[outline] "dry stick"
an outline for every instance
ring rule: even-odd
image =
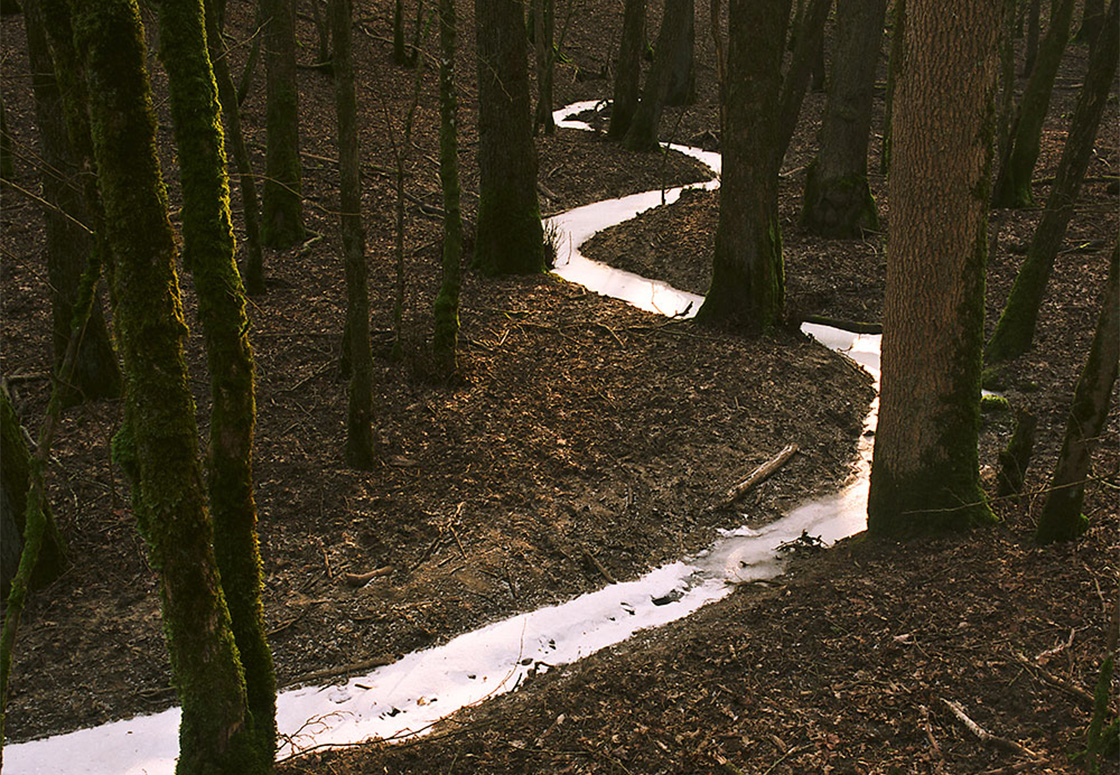
[[[1093,695],[1089,692],[1056,676],[1029,660],[1023,655],[1017,652],[1013,652],[1013,656],[1025,667],[1040,677],[1044,682],[1064,691],[1082,700],[1091,705],[1094,701]]]
[[[1019,743],[1009,739],[995,735],[984,729],[967,715],[959,703],[942,698],[943,702],[965,726],[972,733],[979,739],[984,742],[990,743],[1006,750],[1037,760],[1039,755]]]
[[[798,448],[796,444],[791,443],[781,450],[775,457],[759,466],[744,480],[730,488],[720,502],[709,508],[709,511],[725,508],[730,506],[747,492],[769,477],[780,468],[797,452]]]
[[[358,574],[354,573],[347,573],[343,574],[343,578],[346,584],[353,586],[361,586],[376,578],[386,576],[393,572],[394,568],[391,566],[385,566],[363,573]]]
[[[292,679],[284,684],[284,688],[297,684],[304,684],[320,680],[363,671],[385,666],[393,663],[395,659],[391,657],[382,656],[363,661],[337,667],[310,672]]]

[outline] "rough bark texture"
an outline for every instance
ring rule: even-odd
[[[213,69],[226,128],[226,136],[233,155],[238,174],[238,181],[243,211],[246,256],[244,274],[245,290],[250,294],[262,294],[265,290],[265,281],[260,231],[259,199],[255,179],[241,127],[240,109],[235,86],[229,67],[228,50],[222,43],[220,14],[218,10],[219,0],[209,0],[207,7],[207,38]]]
[[[616,66],[608,138],[614,140],[622,140],[627,133],[639,100],[639,87],[641,67],[641,56],[645,41],[646,0],[625,0],[622,31],[618,59]]]
[[[958,3],[950,15],[937,0],[910,0],[907,4],[906,56],[897,87],[891,186],[892,230],[888,246],[879,424],[874,451],[867,525],[872,534],[902,534],[968,526],[993,519],[979,484],[977,448],[979,417],[988,182],[990,170],[994,91],[998,70],[999,5],[982,0]]]
[[[538,0],[533,11],[534,39],[538,96],[534,120],[534,135],[543,127],[544,134],[551,135],[555,133],[556,126],[553,116],[553,83],[555,52],[554,48],[555,26],[555,0]]]
[[[137,7],[123,0],[73,0],[75,48],[83,52],[89,76],[89,100],[94,150],[106,214],[106,228],[116,261],[112,275],[116,323],[126,382],[125,424],[114,442],[114,451],[132,482],[132,499],[139,526],[148,543],[152,565],[159,571],[163,619],[175,683],[182,705],[178,773],[266,772],[271,765],[271,750],[266,764],[249,731],[243,676],[212,549],[213,535],[203,488],[193,404],[183,354],[184,323],[174,266],[175,248],[155,145],[155,123],[145,67],[146,55]]]
[[[1102,300],[1102,308],[1088,358],[1076,387],[1061,452],[1049,485],[1049,490],[1037,528],[1036,539],[1039,543],[1073,540],[1084,531],[1088,524],[1081,512],[1086,480],[1089,473],[1092,452],[1105,424],[1120,360],[1120,246],[1113,248],[1110,260],[1109,276]]]
[[[262,199],[262,243],[270,247],[284,249],[292,246],[303,238],[301,183],[301,162],[299,154],[299,105],[297,71],[294,0],[261,0],[265,21],[264,35],[267,76],[267,116],[266,176]]]
[[[361,216],[361,191],[356,103],[351,42],[352,6],[350,0],[331,0],[330,10],[334,48],[334,65],[338,130],[340,181],[340,228],[342,236],[347,294],[347,344],[349,348],[349,376],[347,430],[344,458],[347,465],[358,470],[371,470],[374,460],[372,429],[373,400],[372,386],[373,374],[370,338],[368,272],[365,253],[365,237]]]
[[[784,158],[797,126],[803,101],[823,38],[825,27],[833,0],[811,0],[800,15],[800,21],[797,27],[792,58],[782,83],[779,111],[779,157]]]
[[[31,66],[40,152],[43,160],[42,195],[58,209],[44,208],[46,259],[51,286],[54,368],[58,372],[71,335],[79,283],[91,251],[95,249],[92,219],[88,216],[81,189],[71,184],[78,177],[79,161],[70,143],[61,92],[56,78],[41,6],[38,0],[30,0],[23,5],[29,58]],[[64,393],[64,404],[120,396],[121,374],[101,306],[95,303],[80,334],[74,372]]]
[[[726,87],[726,123],[722,131],[723,167],[711,286],[696,319],[758,333],[774,325],[781,317],[784,301],[784,280],[778,202],[777,104],[781,79],[780,67],[791,0],[733,0],[729,5],[728,73],[732,74]]]
[[[1049,26],[1019,106],[1007,155],[1002,159],[993,188],[992,205],[998,207],[1028,207],[1034,204],[1031,182],[1035,163],[1039,153],[1042,130],[1048,109],[1053,86],[1067,41],[1075,0],[1056,0],[1053,6]]]
[[[485,275],[542,273],[545,269],[542,227],[536,190],[538,161],[532,138],[531,112],[527,64],[527,45],[522,7],[518,0],[479,0],[475,13],[478,60],[479,101],[478,119],[479,149],[479,193],[474,266]]]
[[[837,0],[837,40],[830,89],[820,132],[818,154],[808,168],[801,220],[807,231],[826,237],[856,238],[879,227],[876,207],[867,181],[867,151],[870,137],[875,78],[887,0]]]
[[[1108,99],[1120,52],[1120,14],[1117,2],[1113,0],[1109,8],[1106,24],[1089,64],[1087,75],[1076,105],[1070,128],[1043,216],[1034,234],[1026,257],[985,351],[985,359],[992,364],[1010,360],[1026,352],[1032,342],[1039,312],[1054,263],[1065,236],[1092,152],[1104,108]]]
[[[638,151],[649,151],[658,149],[658,135],[661,114],[669,91],[673,75],[676,52],[683,46],[693,8],[691,0],[666,0],[662,21],[655,46],[653,62],[647,74],[640,101],[636,109],[624,141],[627,148]]]
[[[257,514],[253,491],[252,445],[255,422],[255,370],[249,341],[244,292],[235,262],[226,163],[217,88],[209,60],[202,0],[162,0],[160,19],[160,55],[166,69],[181,176],[183,261],[194,277],[211,379],[211,403],[208,485],[210,509],[214,526],[215,554],[245,682],[251,732],[261,753],[275,751],[275,682],[271,654],[266,640],[261,595],[261,561],[256,530]]]
[[[889,172],[890,166],[893,125],[893,111],[898,71],[903,67],[906,18],[906,0],[895,0],[891,33],[891,40],[884,109],[884,122],[880,161],[880,172],[885,175]]]
[[[440,176],[444,207],[441,287],[434,305],[434,325],[433,348],[437,364],[445,376],[450,376],[456,369],[459,322],[459,303],[461,283],[462,222],[461,214],[457,127],[457,100],[454,75],[457,25],[454,0],[439,0],[440,66],[439,76],[440,92]]]

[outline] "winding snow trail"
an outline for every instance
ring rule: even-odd
[[[736,583],[774,577],[784,570],[778,547],[808,532],[830,543],[864,530],[871,448],[870,435],[876,420],[877,399],[865,422],[859,461],[850,483],[833,495],[804,504],[765,528],[728,531],[710,549],[656,569],[637,580],[616,584],[557,605],[522,614],[459,636],[444,645],[408,655],[397,662],[339,684],[299,688],[278,694],[278,725],[283,741],[281,759],[316,746],[350,744],[371,738],[396,739],[420,734],[458,709],[515,689],[526,676],[569,663],[630,637],[634,632],[677,620],[730,593]],[[49,738],[4,746],[5,771],[11,775],[172,775],[177,757],[179,708],[124,720]],[[654,191],[586,206],[552,217],[568,248],[555,272],[562,277],[660,314],[685,317],[695,314],[703,298],[590,261],[579,254],[579,246],[595,232],[628,219],[662,202],[662,192]],[[832,349],[846,353],[878,379],[879,338],[806,323],[804,330]],[[587,128],[586,124],[562,118],[596,103],[577,103],[556,112],[558,126]],[[673,146],[709,165],[718,176],[719,154]],[[676,201],[682,188],[665,191],[666,202]],[[715,188],[719,178],[697,186]]]

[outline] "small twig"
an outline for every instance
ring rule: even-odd
[[[1009,751],[1037,760],[1039,755],[1019,743],[1009,739],[995,735],[984,729],[967,715],[959,703],[942,698],[943,703],[947,706],[969,731],[983,742],[989,743]]]
[[[599,560],[587,550],[583,550],[583,555],[604,577],[610,584],[617,584],[618,582]]]
[[[1043,681],[1076,697],[1092,706],[1094,699],[1091,693],[1054,675],[1038,665],[1031,662],[1023,655],[1017,652],[1013,652],[1013,656],[1030,671],[1037,674]]]
[[[383,577],[392,573],[394,569],[392,566],[384,566],[361,574],[349,573],[343,574],[343,579],[345,583],[351,586],[362,586],[375,578]]]
[[[1071,648],[1074,640],[1076,630],[1071,628],[1067,641],[1049,649],[1044,650],[1037,655],[1034,660],[1034,665],[1041,665],[1051,657],[1056,655],[1067,649]]]

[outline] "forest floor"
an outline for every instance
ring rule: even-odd
[[[281,686],[330,670],[338,678],[490,622],[623,580],[710,544],[719,529],[766,522],[806,499],[834,490],[849,476],[871,391],[867,377],[797,331],[805,315],[877,322],[882,303],[889,200],[882,175],[871,175],[885,231],[862,240],[826,241],[804,234],[796,216],[824,95],[810,93],[781,177],[789,324],[756,341],[648,314],[549,276],[492,280],[465,275],[459,380],[434,380],[426,353],[439,263],[439,222],[426,213],[439,204],[436,78],[392,66],[388,3],[355,26],[375,350],[377,468],[366,474],[342,466],[346,386],[337,373],[345,297],[336,220],[337,172],[331,80],[310,65],[300,71],[307,242],[291,251],[267,253],[269,290],[249,305],[259,384],[256,471],[266,619]],[[744,586],[695,615],[536,678],[519,691],[458,714],[418,741],[318,752],[283,764],[284,773],[600,772],[605,773],[1035,773],[1079,771],[1070,756],[1082,748],[1117,583],[1120,420],[1114,407],[1086,495],[1090,532],[1073,545],[1037,549],[1030,540],[1092,333],[1117,222],[1117,105],[1113,99],[1065,249],[1058,259],[1033,349],[1005,370],[1004,394],[1040,419],[1024,497],[992,501],[1001,523],[967,535],[896,543],[854,537],[829,551],[800,557],[777,583]],[[31,598],[16,651],[7,734],[17,741],[162,709],[174,701],[160,625],[157,585],[109,447],[123,404],[105,400],[66,411],[52,458],[49,495],[74,561],[64,576]],[[0,218],[1,368],[29,430],[39,427],[48,392],[49,310],[40,213],[34,203],[6,191]],[[538,141],[543,211],[555,212],[602,198],[705,178],[697,165],[676,155],[633,155],[593,133],[562,130]],[[718,195],[695,193],[603,234],[587,248],[591,256],[700,293],[706,291]],[[586,0],[570,15],[555,87],[557,104],[607,97],[621,14],[615,3]],[[33,112],[20,16],[2,18],[0,85],[16,145],[17,183],[37,191]],[[988,282],[988,331],[998,316],[1041,210],[993,213],[997,231]],[[686,142],[718,127],[711,41],[697,34],[697,104],[665,113],[663,138]],[[394,148],[406,147],[408,204],[403,359],[390,359],[394,287]],[[1086,60],[1085,47],[1072,47],[1062,68],[1037,173],[1039,202],[1054,172]],[[464,23],[459,56],[464,204],[470,218],[476,201],[473,35]],[[708,510],[724,490],[791,441],[802,450],[785,468],[731,509]],[[980,456],[987,487],[1014,420],[1000,412],[984,415]],[[150,62],[172,203],[177,202],[173,142],[155,46]],[[243,110],[256,168],[264,169],[263,70]],[[250,4],[230,4],[235,72],[244,64],[252,29]],[[193,332],[187,353],[204,433],[209,400],[201,342]],[[979,740],[945,703],[956,701],[979,726],[1010,743]],[[301,15],[302,62],[315,63],[315,25]],[[409,145],[400,141],[417,82],[418,108]],[[347,584],[347,575],[388,569],[364,586]],[[191,280],[180,277],[188,313],[194,316]],[[872,170],[878,170],[879,134],[872,141]]]

